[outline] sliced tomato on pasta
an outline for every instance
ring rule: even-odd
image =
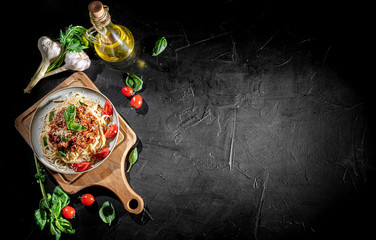
[[[96,152],[93,156],[98,159],[100,159],[100,160],[105,158],[109,155],[110,151],[108,147],[105,147],[101,149]]]
[[[107,100],[104,106],[103,113],[105,115],[112,116],[113,112],[113,107],[110,101],[108,100]]]
[[[114,125],[111,125],[105,133],[106,134],[104,134],[107,139],[110,139],[115,137],[118,131],[118,127],[116,123],[112,124]]]
[[[80,172],[84,171],[89,167],[90,163],[90,162],[85,161],[85,162],[72,163],[71,165],[72,169],[76,172]]]

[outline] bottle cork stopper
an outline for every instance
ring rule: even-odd
[[[104,7],[103,9],[103,4],[99,1],[94,1],[92,2],[88,5],[89,12],[94,16],[94,17],[100,19],[98,18],[102,18],[105,12]]]

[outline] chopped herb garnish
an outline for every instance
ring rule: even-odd
[[[82,102],[80,98],[79,102],[81,106],[88,106],[88,105]]]
[[[59,150],[58,153],[59,156],[61,157],[65,157],[66,155],[64,151]]]
[[[61,141],[65,142],[69,140],[71,136],[69,135],[66,137],[60,134],[59,137],[61,140]]]
[[[55,112],[53,110],[51,113],[50,111],[49,118],[49,122],[53,121]]]

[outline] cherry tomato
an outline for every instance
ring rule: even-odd
[[[141,107],[143,102],[143,101],[142,97],[138,94],[137,94],[133,96],[130,102],[130,103],[133,107],[137,109]]]
[[[128,86],[126,86],[122,88],[122,92],[126,97],[130,97],[134,95],[134,92],[132,88]]]
[[[84,206],[89,206],[93,204],[95,201],[94,196],[91,194],[84,194],[81,199],[82,204],[86,205]]]
[[[76,172],[80,172],[84,171],[89,167],[90,163],[91,162],[80,162],[76,163],[72,163],[71,165],[72,169]]]
[[[107,100],[104,106],[103,113],[105,115],[112,116],[113,112],[113,107],[110,101],[108,100]]]
[[[75,212],[76,212],[74,208],[70,206],[67,206],[63,208],[62,211],[62,215],[67,219],[71,219],[75,216]]]
[[[98,159],[100,159],[100,160],[105,158],[109,155],[110,151],[108,147],[105,147],[95,153],[93,156]]]
[[[116,123],[112,125],[111,125],[109,129],[104,133],[106,134],[104,134],[106,138],[110,139],[115,137],[118,131],[118,127]]]

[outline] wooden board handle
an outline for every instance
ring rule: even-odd
[[[116,161],[116,159],[108,159],[106,165],[106,169],[100,172],[100,176],[98,176],[101,180],[95,184],[106,188],[112,191],[116,195],[117,195],[120,200],[123,204],[124,208],[130,213],[137,214],[141,213],[144,208],[144,203],[142,198],[136,193],[133,190],[130,186],[126,178],[124,165],[125,163],[126,156],[122,156],[121,161]]]
[[[116,185],[118,186],[109,188],[111,190],[117,195],[123,204],[124,208],[129,212],[134,214],[138,214],[142,212],[144,208],[144,202],[142,198],[137,194],[135,193],[128,183],[128,182],[124,173],[124,168],[121,169],[123,169],[122,174],[121,174],[124,179],[121,180],[122,184],[118,184]]]

